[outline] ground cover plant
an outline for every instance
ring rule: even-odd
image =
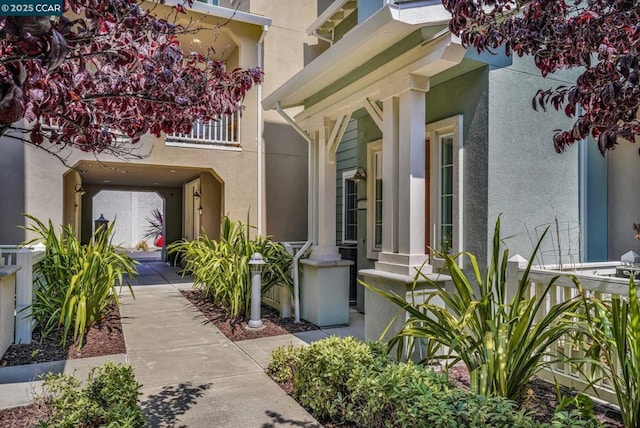
[[[417,427],[442,428],[446,427],[543,428],[578,427],[595,428],[601,425],[588,410],[566,407],[560,408],[549,422],[537,422],[528,412],[519,409],[517,403],[502,397],[484,397],[451,385],[445,373],[437,373],[426,367],[409,362],[397,363],[387,356],[383,345],[374,343],[364,343],[352,338],[329,337],[305,347],[280,347],[273,352],[267,371],[273,379],[280,383],[291,385],[292,395],[322,423],[331,426],[370,427]]]
[[[397,347],[400,358],[410,356],[414,346],[426,344],[427,356],[423,362],[429,364],[443,362],[445,370],[450,366],[462,361],[471,375],[471,388],[474,393],[487,397],[500,396],[517,400],[523,393],[526,382],[550,361],[546,358],[559,359],[559,355],[549,355],[548,348],[560,338],[574,334],[579,327],[573,320],[573,315],[586,304],[580,296],[557,304],[550,308],[540,320],[537,315],[557,277],[548,283],[543,292],[530,297],[526,295],[529,285],[529,271],[544,235],[535,247],[532,257],[512,294],[508,293],[506,276],[507,270],[508,248],[501,251],[500,222],[498,217],[494,233],[491,260],[484,276],[482,276],[476,258],[468,253],[450,255],[445,252],[435,252],[435,256],[444,259],[444,272],[452,277],[453,290],[449,290],[419,273],[417,277],[424,277],[436,290],[431,296],[441,298],[445,307],[432,303],[431,297],[424,303],[415,303],[410,299],[362,284],[408,312],[409,316],[402,329],[389,343],[390,347]],[[459,267],[458,260],[463,254],[468,257],[473,275],[469,276]]]
[[[293,282],[289,272],[293,258],[287,252],[283,245],[275,242],[267,237],[260,236],[250,239],[250,226],[239,221],[233,221],[225,216],[222,223],[220,238],[216,241],[203,234],[194,241],[179,241],[170,245],[167,250],[171,253],[178,253],[184,264],[184,272],[193,275],[194,287],[199,289],[215,303],[226,307],[228,318],[241,318],[249,316],[251,301],[251,274],[249,262],[254,253],[260,253],[266,263],[262,269],[262,294],[280,283],[292,292]]]
[[[32,314],[45,336],[55,329],[62,329],[61,339],[63,347],[70,334],[81,349],[88,328],[106,316],[108,307],[112,302],[118,307],[118,286],[127,285],[132,293],[134,293],[125,277],[130,278],[136,274],[135,261],[112,244],[114,222],[105,230],[99,229],[86,245],[81,243],[70,226],[63,226],[59,236],[51,221],[46,224],[32,216],[27,216],[32,223],[25,229],[36,234],[36,238],[23,245],[30,245],[41,240],[45,247],[45,257],[35,268],[34,275],[36,283],[34,289],[35,298],[31,308]]]
[[[44,414],[44,418],[36,427],[64,428],[81,427],[88,428],[106,426],[112,427],[135,428],[145,426],[145,421],[139,405],[139,398],[141,385],[135,380],[133,368],[128,365],[108,362],[102,366],[91,368],[85,387],[75,376],[59,374],[49,374],[44,377],[44,393],[36,398]]]

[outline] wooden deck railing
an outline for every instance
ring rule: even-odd
[[[629,279],[615,277],[616,267],[623,265],[619,262],[608,262],[604,263],[589,263],[577,264],[569,268],[560,269],[556,266],[541,266],[532,268],[529,274],[529,297],[536,295],[541,295],[545,287],[556,277],[558,278],[550,290],[545,301],[537,315],[540,320],[552,306],[572,298],[578,295],[578,290],[569,275],[575,276],[588,295],[600,299],[608,299],[614,296],[628,296],[629,284]],[[550,368],[538,373],[542,378],[581,391],[589,387],[589,381],[574,366],[567,362],[550,363]],[[516,281],[521,280],[526,266],[526,260],[516,256],[509,260],[507,281],[509,290],[514,290],[517,286]],[[550,351],[552,355],[562,355],[577,358],[584,356],[579,346],[568,338],[561,338]],[[616,396],[610,384],[604,379],[600,379],[586,392],[610,403],[617,404]],[[601,377],[600,369],[594,368],[593,378],[597,379]],[[590,373],[591,367],[583,367],[584,373]]]

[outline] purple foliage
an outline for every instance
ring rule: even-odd
[[[534,108],[550,106],[572,118],[578,115],[572,129],[557,132],[553,139],[556,152],[563,152],[567,146],[591,134],[597,140],[600,152],[604,155],[607,150],[615,149],[618,137],[634,142],[640,131],[638,115],[640,103],[640,7],[637,0],[542,0],[522,1],[502,0],[443,0],[443,4],[453,15],[450,27],[452,32],[459,35],[464,45],[476,48],[479,52],[505,47],[507,54],[531,55],[543,77],[560,69],[578,68],[582,71],[575,85],[539,91],[533,101]]]
[[[174,23],[186,7],[178,4],[168,18],[159,18],[143,8],[134,0],[65,0],[63,16],[57,17],[0,17],[0,134],[5,133],[15,121],[26,119],[29,142],[40,146],[46,138],[57,145],[72,147],[88,152],[118,151],[118,135],[125,135],[133,145],[147,132],[159,137],[161,133],[189,132],[195,119],[214,120],[243,108],[241,104],[249,88],[263,79],[260,69],[238,69],[227,72],[223,62],[213,61],[198,53],[184,53],[177,37],[190,31]]]

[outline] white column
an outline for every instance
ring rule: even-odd
[[[376,264],[376,269],[389,272],[413,276],[427,258],[425,251],[425,218],[425,93],[428,89],[428,79],[410,75],[386,85],[386,98],[383,102],[384,117],[383,142],[383,249]],[[426,264],[422,271],[429,274],[432,268]]]
[[[383,253],[396,253],[398,250],[398,211],[399,197],[398,168],[399,136],[399,105],[398,98],[394,96],[383,100],[383,165],[383,179],[382,183],[383,201],[383,221],[382,230],[383,234],[382,247]]]
[[[424,254],[425,244],[424,240],[425,234],[425,113],[425,92],[421,90],[412,88],[400,94],[399,135],[400,149],[398,159],[399,163],[398,172],[399,201],[398,210],[398,252],[402,254]]]
[[[312,248],[311,259],[327,261],[334,260],[340,260],[340,256],[336,244],[336,166],[335,157],[329,152],[328,141],[328,136],[329,132],[327,126],[321,126],[316,133],[316,144],[317,190],[316,194],[317,222],[317,232],[315,244]]]

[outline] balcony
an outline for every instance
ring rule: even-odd
[[[166,142],[166,146],[230,150],[240,151],[240,139],[239,130],[240,114],[237,112],[231,115],[225,116],[216,121],[212,120],[207,122],[197,121],[193,124],[192,131],[188,134],[182,134],[176,133],[167,135]]]

